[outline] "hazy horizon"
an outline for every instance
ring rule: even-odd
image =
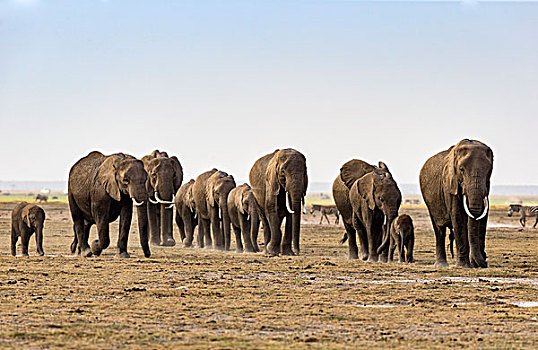
[[[310,182],[331,182],[343,163],[355,157],[376,164],[380,159],[387,163],[399,184],[418,184],[418,172],[427,158],[467,137],[488,143],[495,155],[492,184],[538,184],[538,164],[533,160],[538,122],[538,4],[534,2],[436,1],[204,1],[75,1],[8,0],[0,2],[0,154],[5,164],[0,167],[0,179],[13,181],[67,179],[68,170],[78,159],[97,149],[106,154],[122,152],[141,157],[157,148],[179,157],[187,180],[216,166],[240,179],[246,179],[254,160],[281,147],[294,147],[306,155]]]

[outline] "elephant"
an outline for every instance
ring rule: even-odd
[[[204,247],[204,240],[208,248],[212,247],[218,250],[229,250],[230,246],[230,219],[227,206],[227,197],[231,190],[236,187],[235,181],[232,175],[229,175],[225,172],[214,169],[203,173],[196,178],[192,188],[196,211],[198,215],[198,247]],[[210,230],[210,226],[213,237],[211,239]]]
[[[35,200],[41,202],[39,203],[45,202],[45,204],[48,200],[48,196],[44,194],[37,194],[35,198]]]
[[[183,243],[183,246],[187,248],[192,247],[192,245],[194,234],[194,230],[197,224],[197,217],[194,200],[193,191],[193,186],[196,180],[192,179],[190,181],[182,185],[177,192],[175,197],[176,219],[176,223],[179,229],[181,238]]]
[[[361,260],[377,261],[381,252],[381,261],[386,261],[388,256],[388,249],[378,250],[382,239],[389,234],[388,230],[393,220],[397,217],[401,201],[401,193],[386,164],[382,162],[378,163],[378,168],[361,160],[354,159],[345,163],[342,167],[339,174],[333,183],[333,195],[336,205],[342,216],[346,232],[342,243],[349,237],[349,259],[359,259],[356,235],[357,233],[361,247],[360,256]]]
[[[119,217],[118,257],[128,258],[127,246],[133,208],[133,201],[137,208],[140,242],[145,256],[150,258],[147,227],[147,204],[148,194],[146,188],[147,173],[144,169],[143,163],[132,156],[121,153],[106,156],[96,150],[77,161],[70,170],[68,184],[68,198],[69,206],[74,225],[75,238],[71,246],[71,252],[75,253],[78,244],[79,255],[86,257],[93,255],[99,256],[103,250],[110,245],[109,224]],[[91,243],[91,248],[88,243],[90,229],[93,224],[96,224],[99,238]]]
[[[236,239],[236,252],[243,252],[243,240],[244,242],[244,250],[247,252],[258,252],[259,248],[257,244],[257,239],[260,223],[258,213],[254,196],[250,187],[248,184],[244,184],[231,190],[228,196],[228,210],[232,227],[234,231]]]
[[[452,229],[454,233],[457,253],[457,266],[464,267],[487,267],[487,258],[485,250],[485,240],[489,206],[490,179],[493,167],[493,151],[485,144],[476,140],[464,139],[448,149],[429,158],[425,163],[420,172],[420,188],[430,216],[435,233],[436,243],[436,267],[448,267],[445,246],[446,228]]]
[[[390,235],[385,236],[384,242],[378,250],[382,250],[390,241],[388,261],[393,261],[393,256],[396,246],[399,250],[399,262],[406,262],[410,263],[414,262],[413,254],[414,242],[415,239],[414,234],[414,227],[412,219],[408,214],[401,214],[392,223],[390,227]]]
[[[149,197],[147,207],[147,213],[150,235],[150,241],[152,245],[174,246],[176,242],[173,237],[173,215],[174,195],[181,186],[183,179],[183,170],[178,158],[174,156],[169,157],[167,153],[155,150],[150,154],[141,158],[148,176],[146,185]]]
[[[301,207],[306,215],[305,198],[308,185],[308,177],[305,156],[297,150],[289,148],[287,149],[279,149],[258,159],[251,169],[249,177],[258,210],[264,229],[265,253],[273,255],[291,255],[300,254],[300,233]],[[282,237],[281,227],[284,217],[286,220],[284,237]],[[292,250],[292,239],[294,251]]]
[[[22,253],[23,256],[28,256],[28,247],[30,238],[34,232],[35,234],[36,246],[38,255],[42,256],[44,255],[43,244],[43,232],[45,217],[45,211],[39,206],[25,202],[21,202],[13,209],[12,214],[11,243],[11,254],[16,257],[16,244],[19,237],[21,237]]]

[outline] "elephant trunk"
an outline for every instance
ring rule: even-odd
[[[300,253],[300,232],[301,214],[301,210],[303,198],[302,195],[292,197],[291,203],[293,211],[292,216],[292,233],[293,247],[296,254],[299,255]]]
[[[224,237],[224,246],[225,250],[229,250],[230,249],[231,233],[231,229],[230,218],[227,205],[227,194],[222,196],[219,200],[220,205],[219,203],[221,213],[222,221],[222,225]]]
[[[129,195],[135,205],[135,206],[139,207],[141,206],[147,201],[148,197],[147,191],[144,184],[143,184],[139,186],[130,186],[129,189]]]
[[[143,203],[143,204],[137,207],[137,215],[139,231],[140,243],[144,252],[144,256],[148,258],[151,256],[148,239],[148,218],[147,203]]]
[[[255,252],[259,252],[259,248],[257,242],[258,235],[259,231],[260,222],[258,214],[254,204],[252,205],[251,205],[249,210],[250,222],[250,237],[254,253]]]
[[[468,219],[468,238],[470,249],[470,254],[471,262],[475,267],[479,267],[486,268],[487,266],[486,258],[482,253],[482,247],[484,242],[481,241],[486,237],[482,237],[481,230],[481,225],[486,223],[482,223],[480,220],[476,220]]]
[[[398,215],[397,213],[392,213],[390,214],[385,214],[385,219],[386,221],[383,228],[383,240],[380,246],[378,247],[377,252],[379,254],[386,252],[388,253],[388,248],[390,241],[390,229],[394,220],[395,220]]]
[[[37,251],[40,256],[44,255],[43,246],[43,223],[38,222],[35,227],[35,231],[37,242]]]

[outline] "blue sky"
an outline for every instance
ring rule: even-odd
[[[157,148],[179,156],[188,179],[215,166],[245,180],[252,164],[258,157],[281,147],[294,147],[306,154],[311,181],[332,181],[342,163],[352,158],[387,162],[398,182],[417,183],[420,168],[427,158],[466,137],[482,140],[492,147],[495,155],[493,182],[499,184],[538,184],[538,163],[535,156],[538,122],[538,3],[534,2],[380,1],[104,1],[86,0],[70,1],[0,0],[0,154],[6,165],[0,168],[0,180],[66,180],[70,166],[93,149],[108,153],[122,151],[140,157]]]

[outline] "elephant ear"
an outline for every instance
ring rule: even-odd
[[[97,176],[98,179],[106,191],[114,200],[119,201],[121,200],[121,194],[119,186],[116,179],[116,175],[120,160],[119,156],[108,156],[99,168]]]
[[[195,206],[194,202],[193,189],[192,185],[191,185],[186,194],[185,199],[187,207],[192,211],[194,211],[195,207],[193,206]]]
[[[246,194],[247,193],[245,189],[241,189],[241,193],[238,199],[239,199],[237,204],[238,210],[241,214],[245,213],[245,209],[243,204]]]
[[[27,226],[31,226],[31,224],[29,216],[30,212],[28,204],[26,207],[24,207],[21,214],[22,214],[22,218],[25,225],[26,224]]]
[[[444,185],[444,189],[449,193],[453,195],[458,195],[459,190],[459,185],[457,176],[456,171],[456,166],[457,148],[454,146],[449,149],[449,152],[446,157],[444,161],[442,175],[442,180]]]
[[[360,178],[357,182],[357,187],[358,191],[361,196],[366,202],[370,210],[375,210],[374,189],[375,191],[374,184],[374,174],[370,173]]]
[[[175,156],[171,156],[173,157],[170,157],[174,171],[174,180],[173,178],[174,186],[174,191],[177,191],[181,185],[183,180],[183,170],[181,165],[177,157]]]
[[[355,181],[374,169],[374,167],[363,161],[354,159],[345,163],[340,170],[340,176],[342,180],[348,189],[351,189]]]
[[[390,175],[392,175],[388,167],[385,162],[379,161],[378,164],[379,168],[386,170]]]
[[[266,172],[266,191],[267,195],[272,195],[274,196],[278,194],[280,189],[280,184],[278,178],[279,167],[277,154],[275,154],[268,164]]]

